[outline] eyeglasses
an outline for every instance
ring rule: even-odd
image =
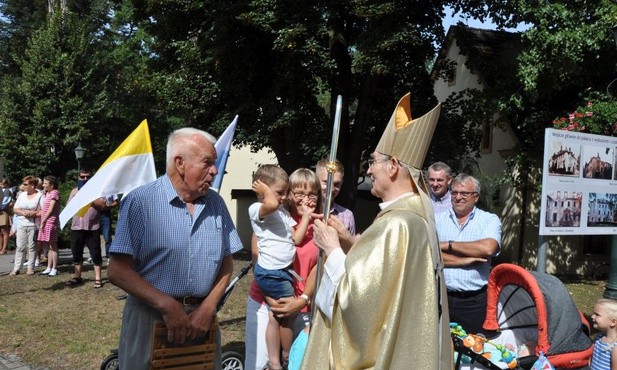
[[[30,184],[26,182],[21,184],[23,185],[21,186],[29,186]]]
[[[88,179],[92,176],[88,175],[79,175],[79,178],[82,179]]]
[[[463,199],[467,199],[472,195],[478,194],[478,192],[456,191],[451,191],[451,196],[454,197],[458,196],[460,195]]]
[[[317,195],[313,193],[293,192],[292,193],[292,194],[297,200],[306,198],[311,201],[315,201],[318,199],[318,195]]]
[[[369,167],[371,167],[375,164],[382,162],[384,162],[390,160],[390,158],[384,158],[376,159],[370,158],[369,160],[368,158],[368,163]]]

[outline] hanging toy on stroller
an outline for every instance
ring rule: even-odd
[[[498,370],[503,368],[495,365],[494,362],[501,362],[506,364],[508,369],[515,369],[517,366],[517,359],[515,354],[505,346],[492,342],[480,334],[468,334],[461,326],[456,323],[450,323],[450,329],[457,355],[455,361],[456,363],[455,368],[459,369],[462,362],[467,363],[477,362],[492,370]]]

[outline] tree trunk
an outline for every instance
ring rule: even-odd
[[[348,161],[345,166],[345,172],[344,183],[339,196],[337,202],[353,211],[355,208],[355,204],[357,192],[357,186],[360,170],[364,142],[363,137],[368,131],[371,116],[374,108],[373,104],[379,83],[379,77],[375,75],[371,75],[366,77],[361,87],[355,118],[349,134],[344,138],[345,142],[345,151]]]

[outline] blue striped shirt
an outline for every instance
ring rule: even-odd
[[[496,215],[474,207],[465,224],[460,228],[455,214],[452,208],[446,212],[435,214],[436,226],[437,231],[440,242],[452,241],[466,242],[489,238],[495,239],[501,245],[501,223],[499,219]],[[449,291],[474,291],[480,289],[487,284],[491,265],[490,258],[487,262],[461,267],[448,267],[444,268],[444,273],[447,289]],[[494,256],[499,255],[500,249],[499,247]]]
[[[208,295],[221,267],[223,258],[243,248],[232,220],[222,198],[215,191],[209,191],[207,195],[196,200],[193,217],[189,212],[185,203],[178,196],[168,176],[164,175],[156,180],[134,190],[124,197],[120,209],[115,237],[110,248],[111,253],[127,254],[133,257],[135,271],[157,289],[173,297],[191,296],[196,297],[203,297]]]
[[[617,343],[617,342],[607,343],[602,342],[603,333],[599,333],[596,340],[593,352],[591,366],[591,370],[611,370],[611,356],[613,349]]]

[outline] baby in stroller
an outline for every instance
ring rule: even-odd
[[[593,350],[593,344],[589,336],[589,324],[576,307],[569,293],[561,281],[552,275],[528,271],[518,266],[510,264],[500,264],[493,269],[489,278],[487,300],[487,313],[483,329],[496,333],[488,338],[465,333],[464,329],[453,324],[451,330],[456,353],[468,356],[458,356],[456,369],[530,369],[542,353],[555,368],[574,369],[586,368]],[[473,339],[475,346],[469,346]]]

